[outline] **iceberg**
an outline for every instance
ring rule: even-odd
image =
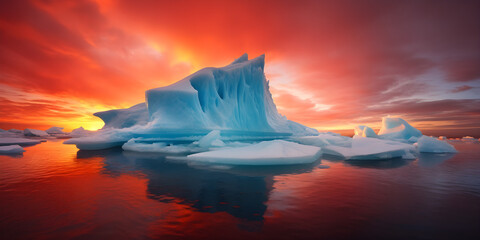
[[[151,127],[159,129],[176,129],[180,131],[197,130],[209,131],[217,129],[235,135],[270,135],[279,136],[302,135],[315,135],[317,131],[286,119],[278,113],[269,90],[269,86],[264,74],[264,66],[265,60],[264,55],[248,61],[248,55],[245,54],[226,67],[218,68],[205,68],[169,86],[153,89],[146,91],[147,106],[150,117]]]
[[[45,132],[51,135],[62,134],[64,134],[63,130],[62,132],[63,128],[64,127],[52,127],[48,129]]]
[[[24,134],[25,136],[42,137],[46,137],[50,135],[47,132],[40,130],[26,128],[25,130],[24,128]]]
[[[101,112],[93,114],[104,121],[105,126],[93,136],[81,136],[77,139],[70,139],[64,143],[69,144],[76,144],[79,149],[90,150],[116,146],[120,146],[133,138],[154,139],[161,138],[202,137],[215,130],[221,131],[222,135],[230,140],[249,141],[284,139],[290,136],[310,136],[317,135],[318,131],[287,119],[286,117],[279,114],[272,98],[264,72],[265,55],[249,60],[248,55],[244,54],[229,65],[219,68],[210,67],[202,69],[183,79],[169,86],[146,90],[146,102],[139,104],[127,109],[120,109]],[[136,141],[128,144],[126,148],[133,149]],[[218,139],[209,144],[221,144]],[[135,146],[139,147],[162,147],[158,146]],[[71,136],[75,138],[77,134],[72,132]]]
[[[371,128],[367,126],[359,125],[354,128],[354,132],[356,136],[369,137],[378,137],[377,135],[372,128]]]
[[[375,160],[395,158],[399,158],[410,159],[414,158],[415,147],[412,145],[395,141],[386,140],[380,139],[355,136],[352,141],[351,146],[347,147],[341,146],[327,146],[323,148],[325,154],[337,156],[343,158],[347,160]]]
[[[0,154],[17,154],[25,152],[25,151],[21,146],[17,145],[10,145],[6,146],[0,146]]]
[[[378,133],[379,137],[385,139],[408,140],[412,137],[416,137],[418,138],[422,136],[422,132],[413,127],[406,121],[401,118],[383,117],[382,120],[382,124],[381,128]]]
[[[303,145],[297,143],[281,140],[273,140],[271,141],[265,141],[247,146],[232,148],[226,148],[218,150],[199,153],[188,155],[187,159],[191,161],[216,164],[237,165],[288,165],[314,163],[321,155],[321,148],[319,147]]]
[[[0,146],[11,145],[32,145],[37,144],[41,142],[40,140],[31,139],[15,137],[4,137],[0,138]]]
[[[103,120],[105,124],[103,128],[126,128],[131,127],[135,125],[144,125],[148,122],[149,118],[147,107],[145,103],[141,103],[131,107],[127,109],[118,109],[100,112],[94,113],[93,115],[98,117]]]
[[[417,143],[416,144],[419,152],[428,153],[455,153],[457,152],[455,148],[451,145],[448,142],[439,140],[431,137],[425,136],[423,136],[419,138]]]

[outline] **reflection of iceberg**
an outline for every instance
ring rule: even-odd
[[[383,169],[390,169],[402,167],[409,164],[411,160],[402,159],[398,158],[390,158],[392,159],[388,159],[377,161],[371,161],[359,160],[345,161],[345,165],[346,164],[360,168],[364,168]]]
[[[456,155],[453,153],[434,154],[432,153],[420,153],[418,156],[418,165],[422,166],[423,167],[432,167],[438,165],[451,158]]]
[[[221,169],[213,170],[205,168],[190,167],[185,164],[173,163],[165,160],[164,156],[157,154],[130,152],[123,152],[119,147],[110,149],[93,151],[77,151],[77,161],[83,161],[100,158],[104,159],[103,173],[112,176],[127,174],[139,175],[148,179],[147,188],[147,197],[163,202],[173,201],[191,206],[200,212],[226,212],[238,218],[248,220],[262,220],[265,212],[269,194],[273,188],[274,174],[298,173],[311,171],[313,165],[300,165],[289,168],[285,167],[241,167],[234,169]]]

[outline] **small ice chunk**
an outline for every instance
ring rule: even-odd
[[[3,137],[5,138],[0,138],[0,146],[11,145],[31,145],[40,143],[40,141],[38,140],[24,138],[14,137]]]
[[[27,136],[45,137],[49,136],[50,135],[46,132],[42,130],[32,129],[26,128],[24,131],[24,135]]]
[[[441,140],[447,140],[447,137],[445,136],[439,136],[438,139]]]
[[[64,127],[54,127],[56,126],[52,127],[46,130],[45,132],[51,135],[60,134],[64,134],[63,130],[62,132],[63,128]]]
[[[416,144],[419,152],[428,153],[455,153],[457,152],[455,148],[451,145],[445,141],[441,141],[431,137],[426,136],[421,136]]]
[[[378,137],[376,133],[375,133],[373,129],[367,126],[361,125],[359,125],[354,128],[355,135],[365,137],[374,137],[374,138]]]
[[[213,130],[203,137],[198,141],[198,145],[202,148],[219,147],[225,146],[225,144],[220,138],[220,131],[218,130]]]
[[[0,154],[17,154],[25,152],[25,151],[21,146],[17,145],[10,145],[6,146],[0,146]]]
[[[321,147],[309,146],[282,140],[274,140],[272,141],[266,141],[248,146],[235,148],[228,148],[189,155],[187,156],[188,160],[201,162],[234,165],[286,165],[311,163],[317,160],[321,154]]]
[[[333,146],[328,146],[324,147],[324,153],[328,154],[342,157],[348,160],[370,160],[387,159],[399,157],[405,157],[409,159],[414,158],[411,154],[416,150],[412,145],[398,142],[394,141],[378,139],[374,138],[369,138],[354,136],[351,147]]]

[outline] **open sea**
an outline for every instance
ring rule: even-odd
[[[0,155],[0,239],[186,239],[456,239],[480,239],[480,143],[451,142],[460,153],[454,154],[422,154],[415,160],[394,159],[383,161],[347,161],[323,158],[314,164],[284,167],[234,167],[194,165],[166,160],[164,155],[125,152],[118,148],[96,151],[78,151],[74,145],[64,145],[62,140],[51,140],[27,148],[23,155]]]

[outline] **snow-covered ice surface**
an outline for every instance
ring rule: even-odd
[[[17,154],[25,152],[25,151],[21,146],[17,145],[10,145],[6,146],[0,146],[0,154]]]
[[[228,148],[189,155],[187,157],[189,161],[194,161],[219,164],[236,165],[286,165],[312,163],[320,158],[321,154],[321,147],[309,146],[282,140],[274,140],[272,141],[265,141],[248,146],[232,148]]]
[[[431,137],[425,136],[423,136],[418,139],[417,145],[418,149],[419,152],[430,153],[455,153],[457,152],[455,148],[451,145],[445,141],[442,141]]]
[[[334,146],[332,145],[324,147],[324,153],[326,154],[338,156],[347,160],[374,160],[396,158],[401,158],[410,159],[414,158],[415,148],[414,146],[409,144],[393,141],[380,139],[355,136],[352,141],[351,146],[347,147],[343,146]]]
[[[23,138],[17,137],[1,137],[0,140],[0,146],[11,145],[32,145],[37,144],[41,142],[40,140]]]

